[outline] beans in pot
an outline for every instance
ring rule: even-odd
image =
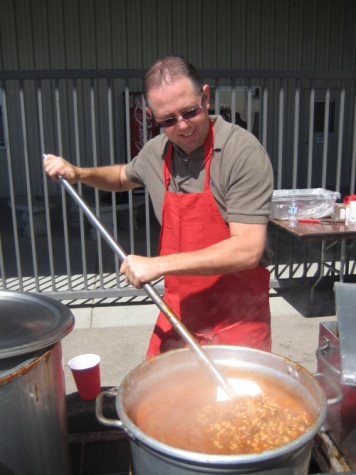
[[[203,433],[211,448],[215,454],[238,454],[257,453],[272,449],[288,443],[297,438],[309,428],[313,420],[306,411],[280,405],[277,399],[263,395],[249,397],[239,397],[235,400],[213,405],[207,405],[198,412],[196,430]]]
[[[150,436],[166,444],[185,450],[210,454],[224,455],[260,453],[266,450],[275,449],[296,439],[309,429],[315,419],[314,412],[306,400],[291,387],[271,376],[244,369],[229,368],[226,376],[238,382],[240,386],[248,381],[260,389],[256,394],[240,394],[232,400],[218,401],[215,386],[202,371],[185,371],[181,378],[175,373],[156,385],[154,389],[148,392],[135,410],[129,411],[129,415],[138,427]]]

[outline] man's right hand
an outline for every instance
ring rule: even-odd
[[[78,180],[78,168],[71,164],[61,157],[49,154],[46,154],[43,159],[43,164],[45,171],[52,180],[58,182],[58,175],[60,175],[71,183],[76,183]]]

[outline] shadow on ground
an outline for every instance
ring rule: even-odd
[[[312,294],[313,285],[317,282],[315,278],[297,279],[289,280],[285,282],[280,282],[280,288],[275,289],[277,295],[282,297],[300,313],[305,317],[314,317],[331,316],[336,314],[335,307],[334,284],[338,278],[326,276],[322,280],[314,289]],[[354,283],[356,284],[356,276],[345,276],[345,282]]]

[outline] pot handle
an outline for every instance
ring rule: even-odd
[[[337,349],[330,344],[330,340],[328,338],[324,337],[325,345],[317,348],[316,352],[316,356],[317,358],[334,376],[339,377],[341,376],[341,371],[334,366],[330,363],[326,356],[328,356],[331,351],[336,351]]]
[[[112,419],[106,418],[103,414],[103,402],[105,397],[116,397],[116,393],[111,391],[112,390],[107,390],[100,393],[99,394],[96,399],[96,408],[95,406],[96,417],[103,425],[110,426],[118,428],[123,428],[121,429],[125,430],[125,427],[122,421],[118,419]]]
[[[332,387],[336,394],[336,396],[327,400],[327,406],[329,406],[334,405],[339,403],[343,400],[344,396],[343,392],[342,391],[334,382],[331,378],[324,373],[318,372],[317,373],[313,373],[313,376],[317,378],[324,378],[331,387]]]

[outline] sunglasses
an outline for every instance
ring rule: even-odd
[[[168,119],[162,121],[158,121],[155,119],[157,125],[162,128],[168,128],[173,126],[177,124],[179,118],[183,119],[184,120],[189,120],[196,117],[201,113],[204,103],[204,96],[202,99],[202,104],[199,106],[193,108],[181,114],[169,117]]]

